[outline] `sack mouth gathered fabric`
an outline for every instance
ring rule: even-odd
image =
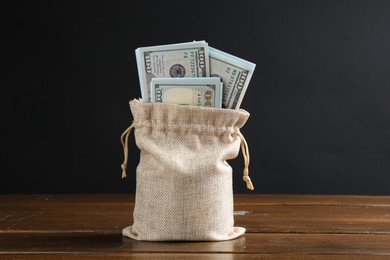
[[[140,152],[140,161],[136,171],[136,199],[133,217],[134,221],[133,225],[123,229],[123,235],[138,240],[163,241],[181,241],[185,240],[194,241],[216,241],[236,238],[244,233],[245,229],[241,227],[234,227],[233,208],[232,169],[226,161],[236,158],[241,147],[245,162],[243,178],[250,190],[254,188],[248,175],[249,157],[248,146],[240,130],[249,117],[249,113],[243,109],[237,110],[178,105],[161,103],[145,103],[136,99],[129,102],[134,121],[121,137],[125,159],[122,165],[122,177],[126,176],[128,149],[128,139],[131,129],[135,129],[135,139]]]

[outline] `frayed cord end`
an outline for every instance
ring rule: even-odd
[[[122,172],[122,179],[127,177],[126,171],[127,169],[127,164],[123,163],[121,166]]]
[[[245,168],[244,173],[243,180],[245,181],[246,185],[249,190],[254,190],[254,187],[252,182],[249,176],[248,175],[248,170],[246,169]]]

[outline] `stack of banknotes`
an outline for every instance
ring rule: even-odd
[[[142,97],[144,102],[152,102],[171,103],[185,105],[201,106],[234,109],[239,109],[253,73],[256,65],[250,62],[232,55],[208,46],[208,42],[202,41],[192,42],[136,48],[136,57]]]

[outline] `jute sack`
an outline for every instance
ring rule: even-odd
[[[130,106],[134,121],[130,127],[121,136],[125,159],[122,165],[122,177],[126,177],[128,149],[128,136],[134,127],[136,144],[140,150],[140,161],[136,171],[136,193],[135,206],[133,214],[133,225],[123,229],[123,235],[138,240],[161,241],[185,240],[200,241],[213,241],[233,239],[245,233],[245,228],[239,227],[234,227],[233,208],[232,167],[225,161],[237,157],[241,145],[245,161],[244,179],[249,189],[254,189],[248,174],[249,154],[246,142],[239,130],[248,119],[249,113],[243,110],[222,109],[159,103],[144,103],[138,100],[131,100]]]

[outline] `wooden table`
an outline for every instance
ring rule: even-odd
[[[326,258],[339,259],[390,259],[390,196],[320,196],[298,195],[235,195],[235,225],[247,227],[247,233],[238,239],[220,242],[141,242],[122,237],[120,229],[131,224],[135,196],[129,195],[0,195],[0,259],[66,259],[70,258],[85,259],[135,258],[146,259],[246,259],[262,258],[271,259],[322,259]]]

